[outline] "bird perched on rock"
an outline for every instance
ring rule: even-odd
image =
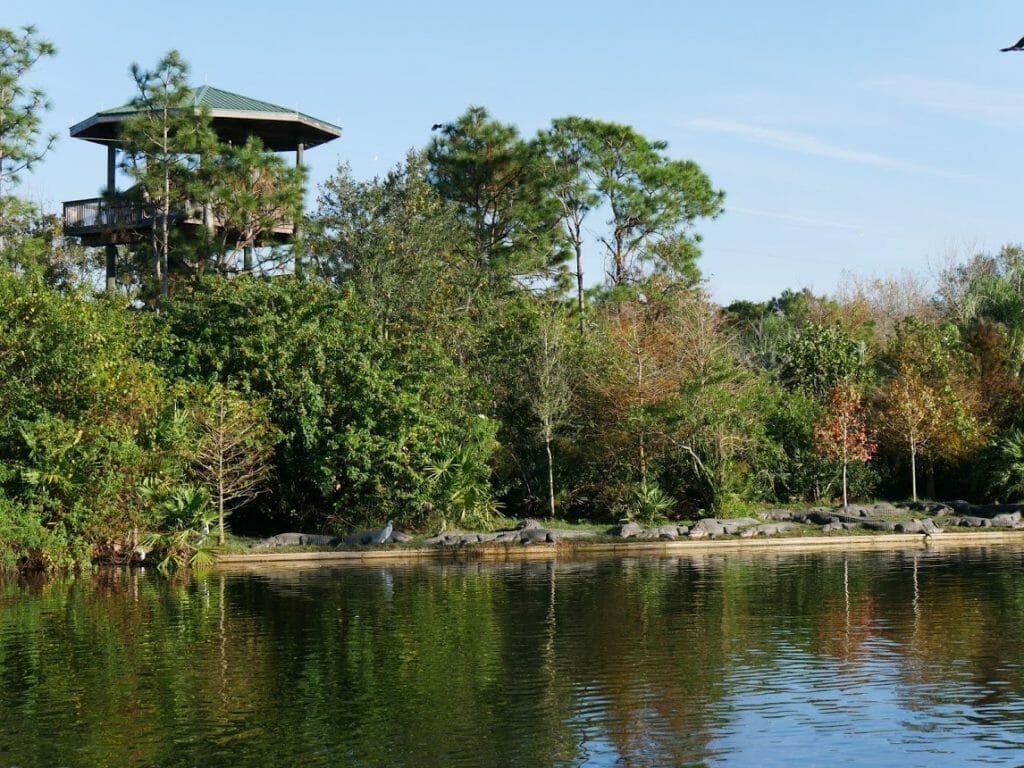
[[[1012,46],[1000,49],[1002,52],[1017,51],[1024,51],[1024,36],[1019,41]]]

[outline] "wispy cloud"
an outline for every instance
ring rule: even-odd
[[[866,88],[897,97],[905,103],[910,103],[938,111],[958,114],[967,117],[1001,125],[1015,125],[1024,120],[1024,96],[1020,92],[953,80],[906,75],[895,75],[869,80],[863,84]]]
[[[683,122],[683,127],[692,130],[731,135],[752,142],[796,153],[887,169],[907,171],[942,177],[955,177],[956,175],[943,170],[910,162],[885,155],[857,150],[828,143],[810,135],[730,120],[710,118],[703,118]]]
[[[859,225],[805,216],[770,210],[727,205],[727,212],[760,217],[794,224],[799,226],[845,230],[863,234],[864,228]]]

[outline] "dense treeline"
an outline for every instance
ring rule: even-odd
[[[724,197],[695,163],[670,158],[667,146],[614,123],[566,117],[532,138],[474,106],[383,178],[360,181],[342,166],[321,189],[302,244],[283,257],[254,253],[256,225],[247,225],[248,239],[198,259],[210,243],[183,242],[166,233],[136,250],[138,269],[127,272],[116,296],[96,292],[95,256],[61,237],[59,223],[8,194],[0,216],[0,548],[6,563],[69,565],[100,557],[128,557],[138,544],[158,547],[179,561],[203,552],[196,532],[219,527],[228,511],[239,530],[287,526],[336,532],[392,519],[405,528],[487,525],[498,515],[551,514],[577,519],[674,518],[741,512],[753,505],[926,495],[1008,499],[1024,488],[1024,433],[1019,422],[1024,341],[1024,251],[1014,246],[949,266],[928,290],[915,277],[851,282],[834,298],[794,290],[769,301],[715,306],[700,280],[698,222],[722,213]],[[158,171],[196,195],[174,153],[138,144],[130,155],[136,179]],[[26,136],[0,134],[4,158],[31,157]],[[583,278],[583,251],[604,255],[605,279]],[[40,107],[16,98],[1,107],[32,114]],[[32,49],[34,31],[12,41]],[[159,64],[186,72],[176,57]]]

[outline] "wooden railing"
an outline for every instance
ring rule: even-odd
[[[103,198],[82,199],[63,203],[63,216],[65,232],[72,235],[79,231],[94,231],[103,230],[120,231],[150,224],[152,219],[144,207],[132,202],[107,200]]]
[[[135,230],[143,230],[153,226],[155,218],[150,210],[140,203],[122,200],[110,200],[102,197],[63,202],[64,233],[71,236],[99,236],[103,233],[123,233]],[[172,224],[203,225],[206,220],[202,207],[191,203],[185,203],[182,207],[171,212],[170,220]],[[294,226],[292,222],[282,220],[271,230],[278,235],[294,235]],[[223,222],[214,216],[210,225],[218,228],[223,226]]]

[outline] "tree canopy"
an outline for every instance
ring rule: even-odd
[[[685,520],[744,512],[759,505],[814,504],[882,496],[930,495],[1001,498],[1020,492],[1024,354],[1024,260],[1018,245],[974,257],[942,274],[933,296],[915,278],[854,280],[834,297],[796,288],[770,299],[716,306],[699,278],[700,223],[723,213],[724,195],[698,166],[627,126],[583,117],[558,118],[532,138],[472,106],[383,176],[360,180],[343,164],[322,186],[305,226],[304,276],[260,248],[282,221],[299,218],[303,176],[253,140],[231,147],[215,141],[207,114],[193,107],[185,62],[172,51],[151,70],[133,67],[138,115],[125,124],[126,166],[155,223],[148,270],[160,283],[120,297],[95,294],[89,256],[26,202],[9,198],[0,281],[0,554],[5,564],[62,566],[128,557],[147,541],[163,550],[164,560],[188,564],[209,545],[204,529],[228,515],[239,534],[287,525],[335,534],[392,520],[401,528],[430,533],[447,522],[496,526],[504,515],[549,515],[604,522],[626,518]],[[52,47],[31,30],[7,34],[6,106],[22,110],[26,132],[3,133],[3,185],[42,157],[48,142],[36,132],[44,99],[21,78]],[[190,242],[175,239],[171,224],[182,209],[222,224]],[[604,256],[608,274],[583,281],[583,261],[592,253]]]

